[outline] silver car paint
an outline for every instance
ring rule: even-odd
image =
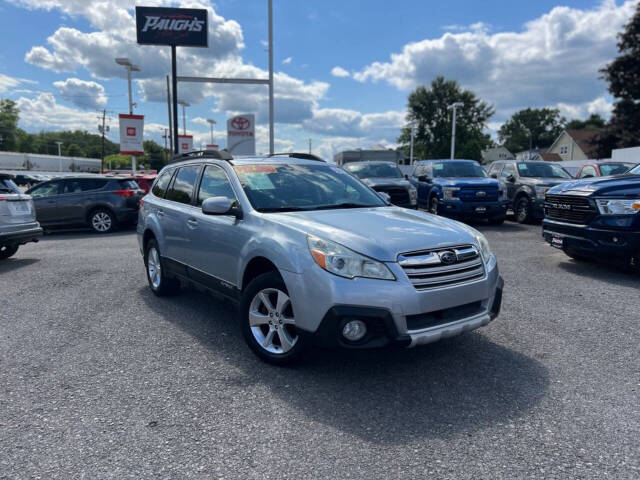
[[[410,334],[413,344],[422,343],[489,323],[489,311],[499,280],[497,263],[493,254],[485,265],[485,277],[469,283],[419,291],[415,289],[396,260],[399,253],[424,249],[477,243],[468,228],[453,220],[391,206],[387,207],[283,213],[260,213],[253,209],[229,162],[201,159],[172,165],[165,168],[173,168],[192,163],[214,164],[225,170],[244,214],[240,221],[232,216],[205,216],[198,207],[179,204],[147,194],[138,221],[138,238],[141,252],[144,232],[150,230],[156,238],[163,255],[186,264],[241,289],[244,271],[251,260],[257,257],[267,258],[278,268],[287,286],[296,314],[297,327],[312,332],[316,330],[327,310],[337,304],[386,308],[391,311],[400,334]],[[311,257],[307,244],[307,234],[316,235],[339,243],[357,252],[385,262],[398,280],[390,281],[361,278],[347,279],[329,273],[318,266]],[[485,312],[474,317],[420,331],[408,331],[404,317],[466,304],[482,300]],[[314,164],[316,162],[288,159],[268,159],[268,164],[289,163]],[[167,229],[163,223],[170,209],[175,215],[176,226]],[[187,222],[192,217],[198,222],[190,231]],[[236,160],[234,165],[256,163],[256,158],[245,162]],[[165,213],[159,218],[158,211]]]

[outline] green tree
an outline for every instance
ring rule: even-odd
[[[548,148],[562,132],[565,119],[561,117],[558,109],[544,108],[538,109],[526,108],[513,114],[511,118],[501,126],[498,132],[498,137],[501,143],[512,152],[515,153],[529,149],[531,143],[531,148]]]
[[[166,161],[165,152],[164,148],[159,145],[153,140],[147,140],[143,142],[145,154],[143,160],[148,164],[151,169],[159,170],[166,165]]]
[[[14,151],[16,146],[19,114],[19,110],[17,107],[15,102],[9,99],[0,99],[0,149],[7,151]]]
[[[599,130],[605,127],[606,123],[604,119],[600,115],[596,113],[597,114],[591,114],[589,118],[585,120],[581,120],[575,119],[570,121],[565,125],[565,129],[570,130]]]
[[[598,153],[601,158],[611,157],[611,148],[622,148],[640,145],[640,64],[638,60],[640,56],[640,4],[638,4],[634,15],[623,31],[618,37],[618,45],[619,55],[601,71],[605,80],[609,83],[609,91],[615,99],[612,115],[609,123],[598,139]]]
[[[411,123],[416,122],[416,132],[414,140],[414,158],[425,159],[450,158],[452,117],[447,107],[456,102],[462,102],[463,106],[458,108],[456,126],[456,157],[480,160],[482,151],[492,144],[490,136],[484,132],[488,121],[494,113],[494,108],[481,100],[470,90],[465,90],[455,81],[437,77],[432,82],[429,88],[422,86],[417,87],[408,97],[408,125],[404,127],[398,140],[406,155],[409,156]]]
[[[84,153],[77,144],[73,143],[64,148],[64,152],[63,154],[67,156],[78,157],[86,157],[86,154],[82,154]]]

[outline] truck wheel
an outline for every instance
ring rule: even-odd
[[[439,201],[437,196],[433,196],[429,201],[428,208],[429,213],[436,215],[438,214],[438,211]]]
[[[516,222],[523,224],[531,222],[531,203],[528,197],[522,196],[517,200],[514,211],[516,218]]]
[[[12,256],[18,251],[19,245],[15,244],[17,245],[6,245],[0,246],[0,260],[3,260],[8,258]]]
[[[278,272],[272,271],[259,276],[249,283],[243,293],[239,311],[242,333],[250,349],[262,360],[275,365],[288,365],[298,362],[307,349],[307,343],[304,337],[298,333],[293,307],[283,280]]]

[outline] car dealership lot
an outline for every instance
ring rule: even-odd
[[[190,289],[175,297],[158,299],[148,290],[134,231],[102,236],[83,232],[55,234],[21,248],[15,257],[0,264],[2,287],[0,340],[0,478],[118,478],[135,477],[258,478],[480,478],[544,477],[549,478],[636,478],[640,473],[639,343],[640,277],[592,264],[577,263],[543,243],[539,227],[508,223],[500,227],[481,227],[497,255],[506,284],[502,315],[495,322],[476,332],[417,349],[355,352],[317,351],[297,368],[278,368],[264,364],[251,354],[234,323],[232,306]]]

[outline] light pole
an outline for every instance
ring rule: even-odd
[[[455,147],[456,125],[456,119],[457,109],[464,106],[463,102],[456,102],[447,107],[448,110],[452,110],[453,114],[452,115],[452,129],[451,152],[450,157],[453,161],[455,154]]]
[[[528,127],[523,126],[524,130],[528,132],[529,136],[529,145],[528,160],[531,160],[532,150],[532,134],[531,129],[527,128]]]
[[[217,122],[213,119],[208,119],[205,121],[210,124],[211,134],[211,143],[213,146],[214,142],[214,126]]]
[[[178,102],[176,102],[182,106],[183,122],[183,135],[186,135],[186,118],[185,107],[191,106],[189,105],[191,104],[186,101],[182,100],[178,100]]]
[[[139,67],[131,63],[131,61],[127,58],[116,58],[115,60],[117,64],[125,67],[127,72],[128,93],[129,105],[129,115],[133,114],[133,106],[135,105],[132,100],[131,72],[133,71],[137,72],[141,70]],[[132,173],[135,173],[136,169],[136,160],[133,154],[131,158]]]
[[[61,145],[64,143],[60,141],[56,141],[55,143],[57,144],[58,150],[58,156],[61,157]],[[62,161],[60,157],[59,160],[59,171],[62,171]]]
[[[413,120],[410,125],[410,165],[414,165],[414,140],[416,129],[416,122],[417,121]]]

